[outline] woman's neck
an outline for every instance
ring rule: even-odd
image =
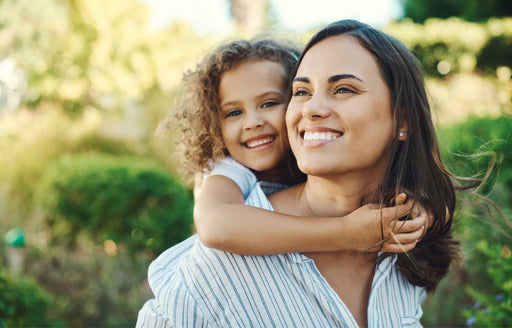
[[[371,182],[366,182],[361,179],[335,179],[309,176],[301,191],[299,196],[306,207],[303,210],[310,213],[304,213],[301,215],[314,216],[344,216],[360,207],[363,199],[365,199],[368,194],[376,189],[375,183]]]

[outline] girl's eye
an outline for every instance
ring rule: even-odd
[[[297,90],[295,91],[294,91],[292,96],[294,97],[299,96],[307,96],[309,95],[306,91],[302,90]]]
[[[274,101],[268,101],[264,103],[261,106],[261,108],[267,108],[279,105],[281,103]]]
[[[356,93],[353,89],[345,87],[337,87],[339,88],[335,89],[335,94],[344,93]]]
[[[225,117],[232,117],[237,116],[242,114],[242,111],[238,109],[234,109],[236,110],[232,110],[227,113]]]

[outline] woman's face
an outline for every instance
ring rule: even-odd
[[[377,63],[369,52],[359,44],[355,38],[347,35],[338,35],[323,40],[309,49],[299,66],[293,85],[293,95],[286,114],[286,121],[291,147],[297,159],[299,168],[305,173],[316,176],[333,177],[348,173],[377,182],[381,180],[389,158],[391,141],[394,136],[394,120],[391,112],[389,90],[381,76]]]

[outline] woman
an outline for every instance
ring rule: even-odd
[[[331,24],[316,34],[306,46],[299,60],[286,119],[290,143],[300,169],[309,176],[306,182],[270,196],[270,205],[257,184],[246,200],[247,204],[299,216],[343,216],[367,202],[389,203],[390,195],[406,190],[433,213],[435,222],[413,251],[402,255],[391,255],[350,251],[282,254],[267,256],[241,256],[208,248],[193,237],[165,252],[150,267],[149,282],[157,298],[146,303],[139,315],[137,326],[288,327],[420,326],[421,305],[426,296],[446,273],[459,245],[451,236],[451,223],[455,200],[453,177],[442,165],[432,123],[421,71],[414,57],[401,42],[364,24],[351,20],[343,20]]]
[[[452,239],[450,229],[455,201],[453,177],[443,165],[440,157],[421,72],[416,60],[400,41],[355,21],[341,21],[329,25],[312,38],[303,51],[293,84],[292,97],[288,108],[286,121],[291,146],[301,170],[309,176],[305,184],[290,188],[271,199],[275,210],[291,214],[320,216],[353,211],[363,202],[376,201],[385,202],[390,191],[410,190],[415,199],[426,205],[434,213],[435,222],[424,238],[411,253],[398,255],[397,266],[410,283],[432,290],[446,273],[457,251],[457,242]],[[367,308],[377,256],[363,253],[338,252],[308,254],[315,262],[319,270],[350,310],[359,325],[367,325]]]

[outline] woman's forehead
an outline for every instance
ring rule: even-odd
[[[354,75],[369,76],[373,75],[378,69],[377,63],[369,51],[364,48],[355,37],[348,35],[339,35],[329,37],[312,46],[305,54],[297,70],[297,76],[304,74],[308,75],[315,74],[331,74],[334,72],[341,73],[345,73],[349,72]]]

